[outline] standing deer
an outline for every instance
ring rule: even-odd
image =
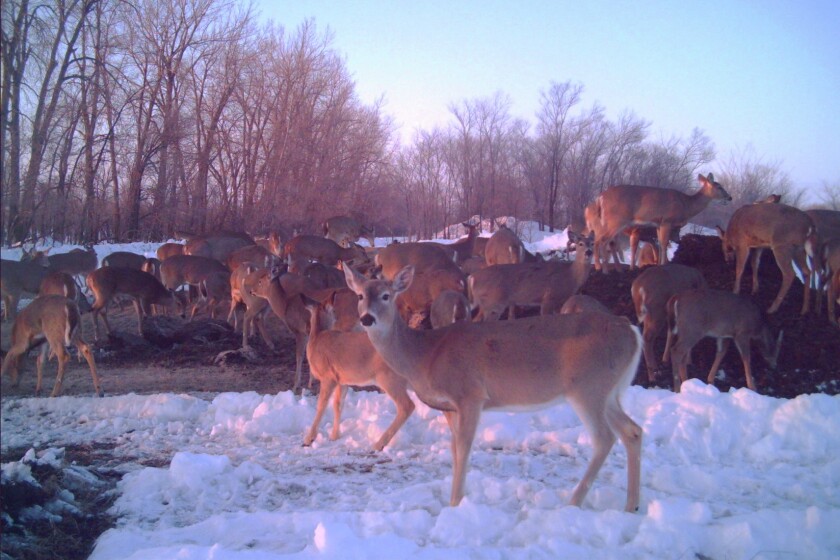
[[[674,390],[679,392],[682,382],[687,381],[687,366],[691,361],[691,350],[703,337],[714,337],[717,342],[717,352],[707,378],[707,384],[713,384],[720,364],[733,339],[741,356],[748,388],[757,391],[752,374],[751,363],[751,341],[757,339],[759,348],[771,369],[775,369],[783,335],[781,331],[775,340],[763,319],[760,311],[753,301],[730,292],[703,288],[683,291],[673,296],[667,304],[668,324],[668,336],[662,361],[669,362],[669,355],[673,358],[674,376]]]
[[[532,254],[526,250],[522,242],[516,234],[504,224],[498,224],[498,228],[488,240],[486,243],[484,254],[486,263],[489,267],[496,264],[514,264],[526,262],[535,262],[541,260],[539,256]]]
[[[409,382],[419,399],[432,408],[443,411],[452,433],[453,475],[450,504],[456,507],[462,500],[470,453],[482,410],[531,410],[567,400],[584,423],[593,441],[594,453],[583,477],[571,495],[571,505],[580,506],[618,436],[626,447],[628,467],[626,511],[635,512],[639,506],[642,430],[622,409],[620,401],[623,392],[633,380],[641,354],[641,336],[627,319],[596,313],[544,316],[504,322],[458,323],[441,329],[411,330],[396,310],[396,296],[407,289],[415,272],[410,266],[400,271],[392,280],[367,280],[349,266],[344,268],[348,286],[358,294],[360,319],[374,347],[393,370]]]
[[[69,273],[59,271],[51,273],[44,277],[40,285],[38,296],[53,295],[60,295],[76,303],[81,314],[87,313],[91,311],[91,304],[81,292],[74,279]]]
[[[300,268],[295,272],[302,271],[311,260],[330,266],[335,266],[339,261],[352,262],[365,262],[369,260],[366,251],[356,244],[352,244],[348,247],[342,247],[330,239],[313,235],[299,235],[289,240],[284,249],[284,255],[289,261],[290,268]]]
[[[460,224],[468,230],[467,236],[453,243],[449,244],[431,242],[440,247],[445,251],[452,261],[459,265],[463,264],[472,257],[476,240],[480,231],[480,224],[476,225],[466,222]]]
[[[468,292],[473,308],[478,310],[475,316],[475,321],[499,319],[507,308],[509,320],[515,318],[515,306],[539,306],[541,314],[555,313],[570,296],[577,292],[589,276],[591,251],[585,241],[578,241],[575,262],[553,261],[512,264],[500,264],[487,267],[472,274],[468,280]]]
[[[694,288],[704,288],[708,285],[701,272],[694,268],[679,264],[669,263],[665,265],[646,269],[631,284],[631,295],[634,305],[638,323],[643,326],[644,355],[649,382],[654,383],[658,366],[657,354],[654,349],[654,343],[667,324],[667,314],[666,307],[669,299],[677,293]]]
[[[96,298],[92,308],[92,313],[95,330],[95,338],[99,341],[99,315],[101,315],[109,336],[112,331],[107,318],[107,307],[109,303],[116,295],[121,294],[127,295],[133,299],[138,321],[138,331],[142,336],[142,318],[148,311],[150,305],[159,305],[171,308],[179,308],[179,313],[182,312],[180,301],[175,297],[174,293],[166,288],[153,276],[146,272],[129,268],[109,267],[101,267],[87,276],[87,285]]]
[[[72,345],[76,347],[80,355],[84,356],[89,366],[96,394],[102,398],[103,394],[92,353],[88,345],[81,337],[79,330],[81,322],[80,314],[76,303],[60,295],[44,295],[36,298],[15,319],[11,337],[12,344],[3,361],[1,375],[10,374],[14,387],[19,384],[18,370],[21,357],[31,349],[41,344],[41,350],[36,361],[37,380],[36,385],[36,394],[40,395],[42,383],[43,366],[49,355],[56,355],[58,363],[57,377],[51,396],[58,396],[61,391],[65,369],[69,358],[66,347]]]
[[[374,446],[374,450],[381,451],[411,415],[415,406],[408,394],[406,380],[391,369],[373,347],[366,333],[357,331],[343,332],[329,329],[331,320],[323,305],[307,304],[310,317],[310,331],[306,349],[307,358],[312,376],[321,382],[315,417],[304,439],[304,446],[310,446],[317,436],[318,428],[330,398],[333,394],[334,421],[330,439],[335,441],[340,435],[341,409],[343,393],[348,385],[359,386],[375,385],[381,389],[393,400],[397,410],[396,416]]]
[[[179,243],[167,242],[159,246],[156,252],[157,259],[162,262],[172,256],[184,254],[184,245]]]
[[[15,320],[20,299],[23,294],[30,294],[34,295],[39,292],[42,281],[50,273],[49,262],[45,254],[39,254],[29,261],[15,261],[3,259],[0,263],[0,292],[4,306],[4,321]]]
[[[109,266],[131,268],[138,270],[142,270],[143,265],[146,263],[147,259],[144,255],[126,251],[115,251],[106,256],[102,260],[102,266]]]
[[[273,351],[275,347],[264,327],[264,318],[268,310],[268,302],[254,294],[255,287],[261,280],[269,275],[269,269],[259,267],[252,263],[242,263],[229,277],[230,285],[231,305],[227,320],[229,324],[233,318],[235,330],[238,325],[236,309],[240,304],[245,306],[245,311],[243,317],[243,336],[242,349],[250,348],[249,337],[253,334],[254,326],[258,330],[264,342]]]
[[[446,269],[460,272],[460,270],[445,251],[438,244],[419,242],[392,244],[382,248],[375,256],[375,264],[381,268],[381,275],[386,279],[390,279],[405,266],[412,265],[417,273],[424,273],[429,270],[436,269]]]
[[[359,239],[364,237],[368,242],[370,247],[375,247],[374,231],[363,225],[353,218],[349,216],[342,215],[329,218],[322,225],[325,237],[344,247],[348,247],[356,243]]]
[[[708,176],[698,175],[701,188],[691,196],[673,189],[631,185],[621,185],[610,187],[596,199],[597,213],[600,218],[600,232],[596,232],[595,245],[595,252],[600,255],[601,248],[606,246],[628,227],[635,225],[645,225],[658,227],[658,240],[660,249],[659,264],[667,263],[667,250],[672,230],[675,226],[679,228],[707,207],[712,200],[731,201],[731,197],[710,173]]]
[[[197,312],[209,307],[210,311],[210,315],[212,319],[216,318],[218,304],[231,298],[230,281],[231,273],[225,271],[223,272],[215,272],[210,274],[200,281],[198,288],[199,299],[194,304],[188,321],[192,321]]]
[[[748,204],[739,208],[731,217],[726,231],[716,228],[721,239],[725,258],[729,262],[735,257],[735,281],[733,291],[736,294],[740,293],[742,276],[751,250],[756,249],[752,258],[752,270],[753,274],[752,293],[757,293],[759,286],[758,270],[763,250],[769,246],[782,273],[782,283],[775,299],[768,310],[771,314],[776,312],[790,288],[795,277],[793,266],[794,261],[803,275],[804,293],[801,314],[806,314],[810,306],[810,286],[811,270],[807,261],[807,256],[814,258],[817,240],[815,227],[811,218],[799,209],[779,203],[771,204]]]
[[[248,234],[241,232],[223,232],[218,234],[203,236],[194,236],[187,234],[179,235],[187,240],[183,250],[183,254],[212,258],[224,263],[232,252],[240,248],[256,244]]]
[[[430,321],[432,328],[439,328],[447,326],[456,322],[471,320],[471,305],[462,290],[458,290],[446,289],[439,293],[435,298],[432,303],[429,314]]]

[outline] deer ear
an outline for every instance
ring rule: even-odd
[[[410,265],[407,265],[396,275],[392,283],[392,289],[398,294],[407,290],[413,280],[415,271],[414,267]]]
[[[343,269],[346,281],[349,288],[354,291],[357,295],[361,295],[363,291],[363,287],[365,280],[365,278],[348,264],[343,262]]]
[[[714,183],[715,182],[714,178],[713,173],[709,173],[707,176],[708,181],[712,183]]]

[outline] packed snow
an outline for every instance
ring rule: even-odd
[[[42,461],[57,462],[62,447],[97,444],[113,447],[115,469],[123,473],[111,511],[118,523],[97,540],[92,560],[350,558],[623,558],[785,558],[820,559],[840,557],[840,396],[804,395],[791,400],[766,397],[743,388],[724,393],[697,380],[685,382],[681,393],[630,386],[623,399],[625,411],[644,429],[642,456],[642,502],[639,513],[623,513],[626,490],[626,453],[619,442],[610,454],[581,509],[566,505],[592,454],[591,440],[569,406],[563,405],[525,414],[485,412],[478,430],[467,477],[466,497],[458,507],[448,506],[451,477],[450,433],[442,415],[416,400],[417,410],[382,453],[370,449],[392,420],[396,408],[384,393],[350,390],[343,410],[340,440],[328,440],[333,415],[329,410],[312,447],[302,447],[303,433],[315,417],[315,395],[245,393],[127,395],[104,397],[2,398],[2,449],[27,449]],[[565,247],[564,233],[529,241],[530,250]],[[2,464],[3,478],[27,479],[28,467],[21,462]],[[115,249],[153,254],[157,244],[101,247],[100,257]]]

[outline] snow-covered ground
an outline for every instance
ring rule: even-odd
[[[62,446],[102,443],[112,446],[124,476],[117,489],[119,496],[112,509],[118,524],[99,538],[91,559],[208,559],[245,560],[292,558],[374,559],[379,558],[704,558],[727,559],[777,558],[840,559],[840,396],[808,395],[789,400],[762,396],[743,388],[726,393],[691,379],[681,393],[630,386],[624,398],[625,411],[644,428],[641,509],[633,515],[622,511],[626,490],[626,455],[620,443],[613,449],[582,508],[565,506],[591,455],[590,440],[571,409],[564,405],[529,414],[484,413],[473,449],[464,502],[457,508],[447,506],[451,480],[450,434],[442,415],[417,402],[418,409],[383,453],[369,451],[396,411],[387,395],[351,391],[346,402],[338,442],[326,439],[333,418],[329,410],[313,447],[301,447],[303,433],[314,417],[316,397],[246,393],[210,395],[163,394],[135,396],[2,399],[2,449],[32,448],[48,462]],[[529,250],[565,247],[565,233],[531,237]],[[100,257],[116,249],[152,254],[157,244],[98,247]],[[27,479],[29,467],[22,463],[4,463],[2,476]],[[4,249],[3,258],[17,258]]]

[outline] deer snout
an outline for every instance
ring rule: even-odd
[[[360,320],[361,324],[365,327],[371,327],[375,322],[375,318],[371,315],[367,313],[366,313],[360,317]]]

